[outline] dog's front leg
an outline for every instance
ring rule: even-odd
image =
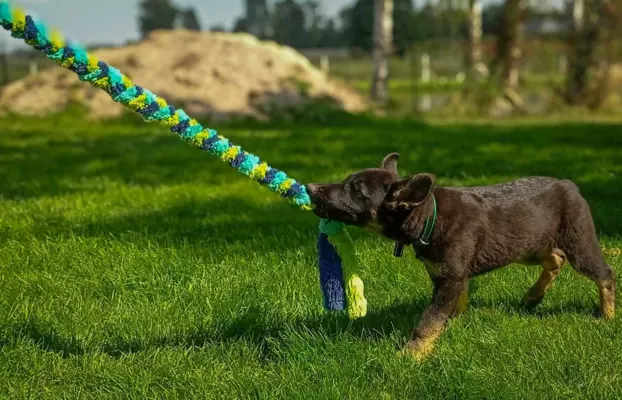
[[[412,339],[406,347],[405,352],[420,360],[430,353],[433,348],[435,342],[440,335],[447,320],[456,308],[459,299],[461,295],[467,289],[467,278],[444,277],[442,278],[436,278],[434,284],[434,290],[431,303],[426,309],[419,320],[418,325],[414,330]]]

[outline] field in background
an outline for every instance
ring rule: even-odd
[[[622,318],[606,323],[594,318],[598,296],[595,285],[566,267],[539,308],[532,313],[518,309],[518,301],[540,273],[535,267],[514,266],[472,280],[469,312],[451,322],[430,359],[420,365],[395,357],[428,301],[432,289],[422,265],[408,251],[403,259],[393,258],[391,243],[352,229],[362,263],[370,314],[357,322],[322,311],[316,266],[315,243],[318,218],[300,211],[209,156],[186,145],[162,129],[133,120],[91,125],[71,115],[48,119],[0,119],[0,398],[92,398],[372,398],[620,398],[622,394]],[[354,170],[377,165],[387,152],[400,151],[400,173],[435,172],[439,184],[488,184],[536,173],[574,179],[591,205],[608,262],[622,274],[621,235],[622,160],[620,122],[527,121],[510,123],[474,122],[423,123],[399,119],[394,121],[352,118],[335,124],[282,126],[244,125],[220,128],[225,136],[304,182],[341,179]]]
[[[498,75],[475,86],[467,87],[464,80],[465,75],[464,58],[466,41],[458,39],[448,40],[432,40],[418,43],[402,58],[394,57],[390,60],[391,80],[391,100],[386,111],[387,115],[394,117],[438,117],[443,118],[457,116],[467,117],[484,116],[505,117],[512,113],[494,103],[499,97],[499,80]],[[561,39],[531,37],[526,41],[521,66],[521,93],[529,115],[542,117],[572,112],[559,94],[565,91],[567,43]],[[322,54],[328,54],[328,74],[358,89],[363,95],[368,96],[372,71],[372,60],[369,54],[350,53],[340,50],[301,50],[317,68],[322,68]],[[44,58],[39,53],[22,53],[8,57],[8,77],[11,82],[50,67],[56,68],[54,63]],[[618,114],[622,108],[622,91],[616,80],[611,86],[615,95],[612,101],[596,112],[603,114]],[[483,43],[483,58],[486,65],[490,65],[495,53],[496,39],[486,36]],[[614,64],[622,62],[622,41],[617,41],[612,44],[611,55]],[[430,81],[422,81],[422,56],[429,55]],[[472,93],[468,97],[464,96],[466,88]],[[140,77],[136,77],[139,84]]]
[[[466,43],[460,40],[440,40],[417,43],[404,58],[395,57],[390,60],[392,99],[389,112],[393,115],[406,115],[437,114],[453,103],[465,101],[456,97],[464,87],[464,54]],[[560,40],[529,39],[526,43],[522,69],[525,90],[524,94],[531,102],[543,103],[538,107],[541,114],[550,111],[554,88],[561,86],[564,80],[564,55],[566,51],[566,44]],[[333,56],[329,56],[329,74],[333,77],[344,81],[368,96],[372,67],[371,56],[363,54],[344,55],[342,51]],[[37,53],[26,53],[8,57],[9,72],[8,76],[10,81],[22,78],[34,71],[39,71],[55,65],[52,61],[47,60]],[[495,38],[485,38],[483,48],[484,61],[489,64],[495,53]],[[430,81],[421,82],[422,69],[421,58],[424,53],[430,56]],[[317,67],[321,67],[321,50],[315,51],[301,50]],[[493,79],[488,86],[479,88],[479,92],[486,93],[497,88],[497,80]],[[622,53],[617,50],[617,45],[614,55]],[[139,83],[141,77],[136,77]]]
[[[430,56],[430,67],[435,78],[455,79],[456,75],[464,72],[466,42],[459,40],[438,40],[423,42],[415,45],[407,55],[402,58],[395,57],[391,59],[390,68],[392,78],[401,79],[419,79],[421,71],[421,57],[424,53]],[[562,64],[567,45],[562,41],[556,40],[533,39],[526,42],[522,64],[523,71],[529,75],[554,75],[559,73],[560,59]],[[372,73],[372,61],[369,55],[354,55],[350,57],[330,57],[330,74],[348,81],[370,80]],[[495,51],[495,39],[487,38],[483,44],[483,61],[488,65],[494,57]],[[320,50],[308,55],[312,62],[319,67],[320,63]]]
[[[422,115],[441,116],[449,109],[448,114],[457,114],[474,99],[461,97],[461,92],[467,88],[465,80],[465,51],[467,42],[459,40],[436,40],[416,44],[404,58],[393,57],[390,61],[390,84],[392,101],[390,105],[389,114],[396,116],[418,116]],[[544,39],[530,38],[525,43],[521,67],[521,94],[527,104],[531,106],[531,113],[541,116],[558,112],[566,106],[558,93],[563,92],[566,78],[567,60],[567,43],[560,39]],[[357,88],[365,95],[369,95],[372,72],[372,61],[370,55],[353,55],[348,57],[328,57],[329,74]],[[473,90],[484,104],[498,94],[500,70],[490,80],[484,81]],[[483,61],[489,67],[495,55],[495,38],[488,37],[483,40]],[[614,63],[622,61],[622,40],[613,43],[610,55]],[[430,79],[426,82],[422,81],[422,58],[425,54],[429,57]],[[321,50],[309,54],[310,61],[318,67],[322,66]],[[486,115],[489,104],[471,115]]]

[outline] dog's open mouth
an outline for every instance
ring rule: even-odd
[[[315,215],[321,218],[328,219],[341,222],[348,225],[360,225],[355,218],[348,212],[344,210],[334,209],[319,205],[317,205],[313,210]]]
[[[326,206],[315,204],[313,206],[313,211],[317,216],[321,218],[332,219],[334,219],[329,216],[329,212]]]

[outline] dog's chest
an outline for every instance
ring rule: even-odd
[[[432,278],[436,277],[439,273],[441,268],[440,267],[441,263],[432,259],[430,252],[428,248],[420,248],[416,246],[413,246],[415,253],[416,258],[423,263],[427,273]]]

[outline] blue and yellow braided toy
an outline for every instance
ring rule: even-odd
[[[48,58],[76,73],[79,79],[105,91],[113,100],[138,113],[148,122],[158,122],[167,126],[183,140],[216,156],[244,175],[256,180],[259,184],[280,195],[304,210],[312,210],[312,204],[305,187],[282,171],[271,167],[256,156],[243,150],[213,130],[202,127],[198,121],[190,117],[181,109],[177,109],[150,91],[135,84],[117,69],[99,60],[78,44],[65,39],[56,29],[50,29],[40,21],[36,21],[21,9],[14,7],[6,0],[0,0],[0,25],[15,38],[22,39],[30,46],[45,53]],[[366,301],[363,295],[362,281],[356,274],[357,264],[352,241],[341,223],[322,221],[318,244],[321,287],[325,298],[325,307],[332,310],[341,310],[347,307],[349,316],[354,319],[366,315]],[[335,252],[336,246],[343,257]]]

